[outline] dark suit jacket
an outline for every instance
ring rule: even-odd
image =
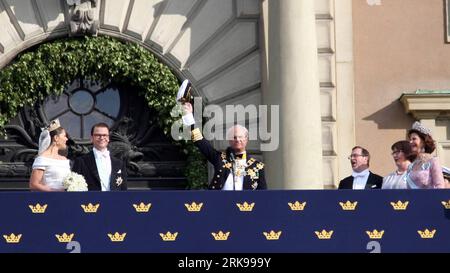
[[[193,143],[198,147],[200,151],[214,167],[214,176],[212,180],[208,185],[209,189],[217,190],[221,190],[223,188],[228,177],[231,172],[231,164],[225,152],[220,152],[214,149],[210,143],[204,139],[199,140]],[[244,176],[243,186],[243,190],[254,190],[267,189],[264,172],[264,164],[251,157],[247,157],[247,165],[246,169],[247,175]]]
[[[74,160],[72,171],[80,174],[84,176],[88,186],[88,191],[101,191],[101,184],[99,175],[93,151],[89,152],[89,153],[79,157]],[[126,167],[122,161],[118,159],[111,156],[111,171],[110,186],[110,190],[113,191],[127,190],[127,171]]]
[[[370,173],[367,181],[365,189],[381,189],[383,178],[380,176],[371,172],[368,173]],[[353,176],[350,176],[340,181],[338,190],[339,189],[353,189]]]

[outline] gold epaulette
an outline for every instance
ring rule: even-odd
[[[195,141],[199,141],[203,139],[203,136],[199,128],[194,128],[196,129],[192,130],[191,135],[192,141],[197,142]]]

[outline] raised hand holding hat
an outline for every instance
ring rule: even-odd
[[[191,96],[192,85],[188,79],[184,80],[178,91],[176,99],[177,102],[185,103],[188,102],[192,102],[192,94]]]
[[[184,80],[178,91],[176,99],[177,102],[181,102],[183,105],[183,115],[182,119],[185,126],[190,126],[195,124],[195,120],[193,114],[193,110],[191,102],[192,102],[193,98],[191,94],[192,86],[188,79]]]

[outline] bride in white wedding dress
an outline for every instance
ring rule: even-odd
[[[61,127],[58,120],[53,120],[47,128],[43,129],[39,141],[39,150],[38,155],[35,159],[32,168],[32,172],[29,183],[31,191],[64,191],[63,182],[64,178],[68,176],[70,172],[70,162],[66,157],[59,154],[59,151],[67,149],[67,144],[68,138],[65,129]]]

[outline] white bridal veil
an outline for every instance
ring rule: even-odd
[[[39,138],[39,149],[38,153],[39,155],[42,153],[50,146],[51,142],[50,133],[48,129],[47,128],[43,128]]]

